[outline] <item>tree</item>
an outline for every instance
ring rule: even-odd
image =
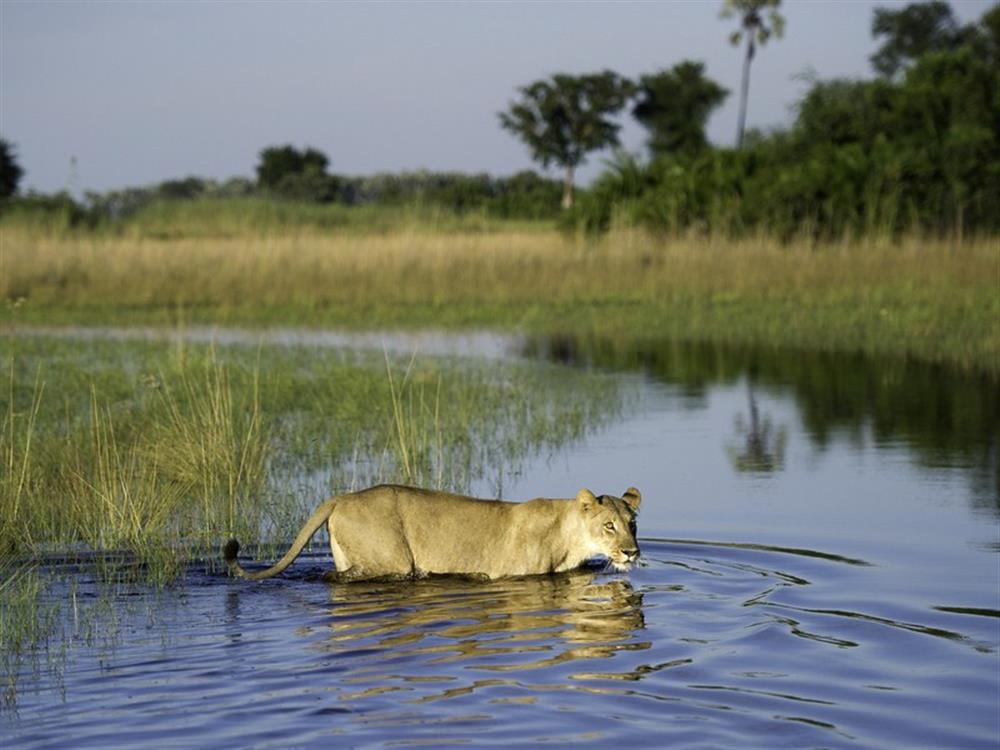
[[[260,161],[256,169],[259,186],[276,195],[292,200],[325,203],[335,200],[341,192],[340,178],[325,173],[329,162],[328,156],[311,147],[301,151],[290,145],[266,147],[260,154]]]
[[[200,197],[210,189],[210,182],[197,176],[190,176],[185,178],[168,180],[160,183],[156,189],[157,197],[169,200],[193,200]]]
[[[565,169],[562,204],[564,210],[572,206],[575,169],[585,161],[586,154],[605,147],[618,145],[619,124],[609,119],[624,107],[635,88],[630,81],[609,70],[598,73],[579,76],[556,74],[548,80],[540,80],[520,88],[521,99],[510,104],[508,110],[499,114],[502,127],[521,139],[528,147],[534,160],[546,168],[553,163]]]
[[[887,78],[894,77],[911,63],[927,53],[952,50],[960,46],[970,31],[960,28],[953,15],[949,4],[940,0],[912,3],[897,11],[883,8],[875,9],[872,24],[872,34],[874,38],[884,37],[882,45],[870,59],[875,70]]]
[[[638,84],[638,99],[631,113],[649,132],[648,146],[653,156],[668,154],[694,154],[706,148],[705,125],[708,117],[728,96],[729,92],[704,75],[704,63],[683,60],[671,69],[640,77]]]
[[[0,137],[0,199],[10,197],[16,193],[22,177],[24,173],[17,161],[13,144]]]
[[[1000,68],[1000,2],[986,12],[982,17],[980,23],[982,31],[981,37],[985,54],[995,68]]]
[[[737,148],[742,147],[745,124],[749,82],[750,66],[756,52],[757,45],[764,46],[772,35],[781,39],[784,29],[784,19],[778,11],[781,0],[725,0],[723,9],[720,15],[723,19],[738,16],[741,28],[730,35],[730,41],[733,46],[737,46],[746,38],[746,52],[743,69],[737,131]]]
[[[263,149],[260,154],[260,160],[256,169],[259,185],[264,188],[275,189],[287,175],[301,175],[307,172],[313,172],[324,174],[329,163],[327,156],[318,150],[311,148],[300,151],[289,144],[282,146],[274,146]]]
[[[840,78],[828,80],[815,80],[796,107],[797,115],[793,131],[795,145],[809,150],[823,144],[842,145],[859,143],[866,151],[871,149],[878,138],[893,128],[893,112],[898,105],[897,88],[889,81]]]

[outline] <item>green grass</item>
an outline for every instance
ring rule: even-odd
[[[552,229],[552,221],[500,219],[482,208],[459,211],[419,202],[402,204],[348,206],[340,204],[321,204],[257,197],[215,198],[194,200],[156,200],[119,219],[101,218],[64,203],[59,209],[46,209],[16,201],[4,207],[0,215],[0,226],[4,231],[41,237],[48,236],[169,240],[184,239],[211,239],[269,235],[299,236],[330,232],[379,235],[402,231],[422,233],[491,233],[515,228],[522,231],[544,231]]]
[[[214,558],[221,542],[234,535],[246,540],[287,541],[312,507],[329,494],[382,481],[401,481],[462,491],[485,479],[498,489],[520,461],[578,437],[616,412],[621,401],[613,378],[550,366],[422,359],[403,360],[289,347],[250,348],[144,342],[80,341],[24,337],[2,339],[0,354],[8,382],[0,406],[5,425],[0,441],[4,470],[0,483],[0,550],[29,557],[70,550],[118,554],[139,564],[153,581],[171,581],[189,558]]]

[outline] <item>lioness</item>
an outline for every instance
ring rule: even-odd
[[[627,570],[640,553],[635,536],[635,517],[642,498],[638,490],[630,487],[621,498],[580,490],[574,500],[541,498],[521,503],[480,499],[402,486],[383,485],[331,498],[322,503],[303,526],[288,552],[272,567],[253,573],[244,570],[237,561],[239,543],[233,538],[225,546],[224,555],[232,574],[256,581],[280,573],[296,558],[313,534],[327,522],[336,573],[329,578],[336,581],[415,577],[431,574],[458,574],[487,579],[568,571],[595,557],[604,555],[616,570]]]

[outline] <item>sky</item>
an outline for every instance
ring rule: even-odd
[[[721,0],[677,0],[661,2],[304,2],[174,0],[166,1],[0,0],[0,136],[13,143],[25,175],[21,189],[102,191],[195,175],[217,179],[252,175],[262,147],[287,143],[318,148],[330,157],[332,172],[354,175],[420,169],[508,174],[535,167],[524,145],[499,127],[497,113],[516,97],[518,87],[559,72],[581,74],[609,68],[629,77],[655,72],[688,58],[705,62],[707,74],[732,92],[708,122],[708,138],[719,145],[732,145],[735,135],[742,53],[727,42],[736,21],[719,19]],[[787,125],[810,72],[822,78],[872,76],[868,59],[877,46],[869,34],[874,7],[904,7],[893,0],[784,0],[785,36],[760,49],[751,71],[748,128]],[[961,23],[977,20],[991,5],[991,0],[952,0],[951,5]],[[644,130],[623,114],[622,147],[637,153],[644,149]],[[607,152],[593,154],[578,176],[585,183],[601,170]]]

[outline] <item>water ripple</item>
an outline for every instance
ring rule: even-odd
[[[325,584],[314,580],[315,558],[307,555],[286,577],[263,585],[195,574],[181,596],[129,590],[130,614],[118,614],[118,635],[111,650],[73,640],[59,677],[23,670],[17,712],[0,732],[18,748],[50,748],[72,732],[75,747],[123,747],[155,742],[167,735],[179,747],[286,747],[434,745],[523,746],[542,744],[726,747],[994,746],[997,711],[995,610],[941,605],[920,608],[888,598],[868,599],[866,591],[881,589],[885,567],[829,552],[680,540],[641,540],[648,562],[628,575],[587,572],[482,583],[444,577],[393,583]]]

